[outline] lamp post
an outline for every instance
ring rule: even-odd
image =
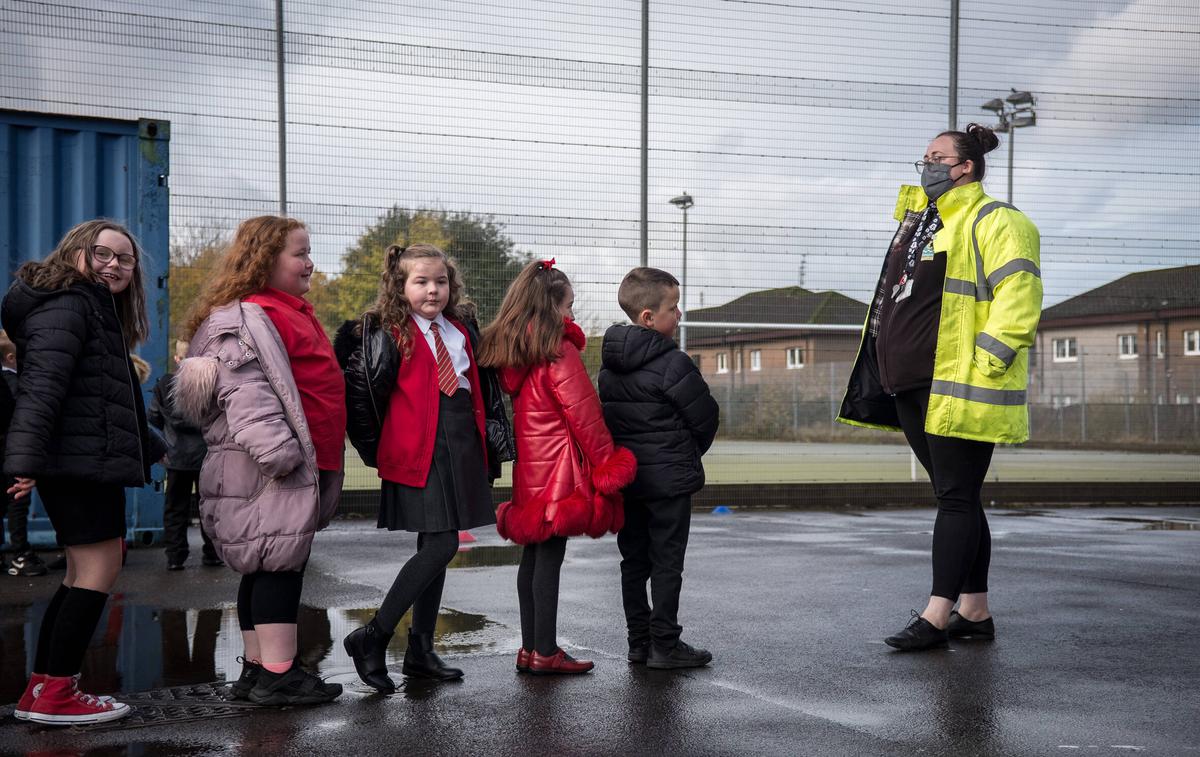
[[[995,98],[981,105],[982,109],[995,113],[999,121],[994,131],[1008,134],[1008,202],[1013,203],[1013,178],[1014,138],[1016,129],[1036,125],[1036,97],[1029,92],[1012,89],[1010,94],[1003,99]]]
[[[694,199],[686,192],[671,199],[670,203],[681,209],[683,214],[682,261],[682,271],[680,293],[680,303],[681,319],[686,322],[687,262],[687,231],[688,211],[694,204]],[[686,325],[680,325],[680,350],[686,352],[687,349]]]

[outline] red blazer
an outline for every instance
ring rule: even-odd
[[[504,368],[500,373],[501,387],[513,397],[517,458],[514,464],[512,500],[501,504],[497,514],[497,528],[501,536],[520,544],[540,543],[553,536],[587,535],[597,538],[607,532],[617,532],[623,524],[623,503],[619,490],[631,482],[636,472],[636,460],[630,451],[615,445],[604,421],[599,399],[579,354],[587,340],[578,326],[568,319],[565,324],[559,359],[527,368]]]
[[[401,361],[396,386],[391,395],[381,433],[377,459],[379,478],[419,488],[425,486],[431,464],[438,420],[439,394],[436,359],[419,328],[410,318],[408,324],[412,345],[412,356]],[[452,319],[451,324],[463,333],[470,365],[467,377],[472,389],[470,393],[477,429],[486,460],[485,419],[481,387],[475,359],[465,327]]]

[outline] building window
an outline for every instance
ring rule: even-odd
[[[743,354],[740,350],[734,354],[735,362],[735,373],[742,373],[743,369]]]
[[[786,349],[786,367],[789,369],[796,369],[803,368],[805,364],[805,356],[803,347],[795,347]]]
[[[752,350],[750,353],[750,370],[753,372],[761,371],[761,350]]]
[[[724,374],[729,372],[728,361],[728,357],[727,353],[721,352],[716,354],[716,365],[717,363],[716,372],[719,374]]]
[[[702,354],[696,354],[691,356],[692,359],[697,369],[702,371]]]
[[[1161,359],[1165,357],[1166,345],[1165,335],[1163,331],[1160,330],[1156,332],[1156,340],[1155,353],[1157,358]]]
[[[1120,359],[1136,359],[1138,355],[1136,334],[1122,334],[1118,336],[1118,351]]]
[[[1057,339],[1053,339],[1053,362],[1075,362],[1078,358],[1078,348],[1076,338],[1072,337]]]
[[[1191,330],[1183,332],[1184,350],[1184,354],[1191,356],[1200,355],[1200,330]]]

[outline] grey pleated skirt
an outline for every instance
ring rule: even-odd
[[[415,487],[384,480],[382,484],[377,526],[381,528],[429,533],[441,531],[462,530],[495,524],[496,520],[481,441],[476,427],[470,392],[461,388],[452,398],[440,393],[437,430],[430,470],[425,487]]]

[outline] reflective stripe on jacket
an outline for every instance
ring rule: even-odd
[[[948,253],[929,406],[925,424],[926,433],[984,441],[1018,444],[1028,439],[1028,348],[1032,345],[1042,309],[1039,232],[1032,222],[1014,207],[985,195],[979,181],[954,188],[938,199],[938,209],[944,225],[932,240],[935,251]],[[893,398],[882,390],[875,361],[874,337],[866,326],[838,420],[853,425],[899,430]],[[928,201],[921,187],[903,186],[900,191],[895,214],[897,222],[923,211]]]

